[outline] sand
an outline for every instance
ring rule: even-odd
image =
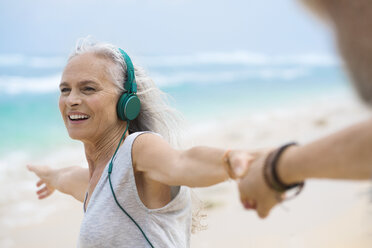
[[[212,187],[193,190],[207,207],[204,211],[208,216],[202,222],[207,225],[207,229],[192,235],[192,248],[217,247],[297,247],[354,247],[363,248],[372,246],[372,221],[371,188],[369,182],[355,182],[320,180],[310,180],[307,184],[303,192],[295,199],[275,208],[267,219],[259,219],[254,211],[245,211],[240,204],[235,182],[229,181]],[[294,108],[290,110],[274,110],[270,112],[236,118],[232,120],[215,119],[208,122],[191,125],[187,137],[187,145],[195,144],[222,147],[251,149],[270,146],[275,146],[290,140],[295,140],[305,143],[370,117],[369,111],[354,100],[346,103],[326,103],[327,109],[322,102],[302,108]],[[83,216],[82,204],[70,197],[57,192],[47,199],[41,201],[37,200],[33,189],[28,186],[23,190],[17,189],[15,201],[0,202],[0,247],[6,248],[41,247],[76,247],[80,223]],[[28,176],[28,180],[36,183],[36,177]],[[70,160],[78,160],[75,164],[82,163],[75,155]]]

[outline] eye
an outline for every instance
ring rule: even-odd
[[[91,92],[95,91],[95,88],[88,86],[86,86],[82,89],[85,91],[89,91],[87,92],[91,91]]]
[[[69,88],[65,87],[61,88],[60,87],[60,92],[63,93],[69,92],[71,90]]]

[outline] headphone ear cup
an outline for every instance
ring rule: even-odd
[[[140,111],[140,101],[136,94],[132,94],[127,98],[124,110],[125,116],[127,120],[131,121],[133,120],[139,115]]]
[[[119,118],[120,119],[124,121],[126,121],[125,115],[125,111],[124,111],[126,99],[127,98],[129,94],[127,93],[123,93],[120,97],[117,104],[117,114]]]
[[[138,115],[140,111],[140,101],[138,97],[134,94],[132,94],[124,93],[119,99],[117,106],[117,114],[120,119],[126,121],[130,121],[135,119]]]

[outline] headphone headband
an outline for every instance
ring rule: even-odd
[[[137,87],[135,79],[134,67],[132,62],[130,58],[126,52],[120,48],[118,48],[118,49],[122,55],[123,58],[127,68],[127,79],[124,83],[124,89],[128,91],[130,93],[136,93],[137,91]]]

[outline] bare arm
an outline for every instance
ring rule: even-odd
[[[280,180],[288,184],[302,181],[312,178],[347,179],[363,180],[370,179],[372,174],[372,119],[355,125],[301,147],[294,147],[290,148],[283,153],[278,162],[277,168]],[[268,151],[257,155],[257,159],[251,165],[248,173],[239,183],[240,197],[243,204],[247,208],[256,208],[259,216],[263,218],[267,216],[272,208],[278,203],[278,193],[270,189],[266,183],[263,176],[263,165],[268,154]],[[234,169],[237,165],[233,164]]]
[[[76,199],[82,202],[84,201],[85,195],[89,182],[89,169],[76,166],[67,167],[60,169],[53,169],[48,166],[39,166],[27,165],[28,169],[36,174],[40,179],[37,183],[38,187],[42,186],[37,192],[39,199],[43,199],[47,197],[53,193],[55,189],[63,193],[68,194],[72,196]]]
[[[186,150],[175,150],[164,140],[159,136],[151,134],[143,134],[137,138],[134,144],[132,152],[134,161],[133,162],[134,166],[137,171],[143,172],[151,179],[170,186],[181,185],[185,185],[191,187],[203,187],[213,185],[227,180],[229,177],[226,166],[222,159],[226,150],[207,147],[196,147]],[[234,159],[240,159],[248,164],[251,160],[248,154],[243,154]]]
[[[290,183],[302,181],[309,178],[351,179],[371,179],[372,173],[372,118],[370,120],[360,123],[329,136],[300,147],[293,147],[284,153],[279,162],[278,167],[278,173],[283,182],[290,184]]]

